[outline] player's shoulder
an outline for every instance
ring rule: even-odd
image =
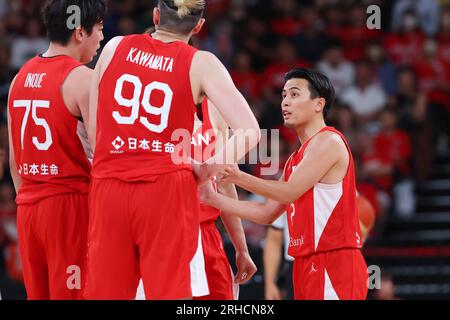
[[[89,86],[93,75],[93,70],[90,68],[84,65],[80,65],[80,66],[73,68],[68,74],[64,82],[64,85],[67,86],[72,87],[76,90],[85,87]]]
[[[319,133],[312,139],[310,145],[308,149],[310,150],[317,150],[318,152],[322,151],[326,152],[337,151],[341,150],[342,151],[347,150],[345,143],[340,135],[336,132],[327,130]]]
[[[109,50],[113,48],[116,48],[122,41],[127,36],[116,36],[109,40],[105,46],[104,50]]]
[[[127,36],[116,36],[107,42],[103,49],[101,54],[100,59],[105,56],[112,56],[116,51],[120,44],[126,37]]]
[[[202,50],[198,50],[198,51],[194,53],[193,62],[193,64],[198,63],[196,64],[201,65],[207,68],[212,65],[216,65],[221,62],[220,61],[217,57],[217,56],[212,53],[208,51]]]

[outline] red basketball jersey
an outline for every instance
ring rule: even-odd
[[[215,146],[215,140],[216,138],[209,114],[207,98],[202,101],[201,110],[202,125],[193,133],[192,140],[191,157],[197,161],[202,163],[214,156]],[[221,211],[218,209],[200,202],[200,223],[212,220],[216,220],[220,215]],[[217,189],[215,183],[211,181],[215,189]]]
[[[53,195],[74,192],[88,193],[90,163],[87,157],[79,136],[80,130],[85,130],[83,124],[69,112],[63,100],[61,87],[70,71],[82,64],[68,56],[59,56],[48,58],[37,56],[25,64],[18,73],[14,85],[11,90],[8,107],[11,118],[11,133],[15,159],[18,171],[22,181],[16,200],[18,204],[32,203]]]
[[[342,138],[346,145],[350,156],[348,170],[343,180],[335,184],[329,184],[317,183],[293,203],[286,206],[290,237],[288,253],[292,256],[303,256],[345,248],[362,248],[361,234],[356,204],[356,191],[353,158],[345,137],[338,131],[331,127],[325,127],[319,132],[330,131],[336,133]],[[286,165],[285,172],[285,180],[286,182],[302,160],[304,152],[312,138],[310,138],[301,148],[291,155]]]
[[[153,39],[149,34],[125,36],[118,47],[99,84],[98,93],[97,132],[92,176],[96,178],[113,178],[125,181],[144,181],[154,179],[154,175],[185,169],[191,170],[190,164],[177,163],[172,160],[172,155],[176,152],[175,147],[181,139],[187,138],[189,144],[192,134],[195,110],[195,105],[192,93],[189,75],[192,59],[197,49],[179,41],[166,43]],[[185,136],[176,141],[172,140],[172,135],[176,129],[184,129]]]

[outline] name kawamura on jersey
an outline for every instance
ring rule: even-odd
[[[173,68],[174,59],[172,58],[157,55],[134,48],[131,48],[126,60],[128,62],[134,63],[141,66],[146,67],[150,69],[158,70],[168,72],[172,72]]]

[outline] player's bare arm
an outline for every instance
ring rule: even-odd
[[[245,235],[241,220],[240,218],[232,215],[229,215],[225,212],[221,212],[221,219],[230,237],[235,249],[236,256],[235,260],[237,268],[237,273],[234,279],[235,283],[242,284],[250,280],[257,270],[256,266],[252,260],[249,254]],[[217,109],[211,101],[208,101],[210,120],[213,128],[216,128],[216,136],[217,138],[215,144],[216,153],[222,149],[228,138],[228,126],[225,121],[218,112]],[[217,188],[218,192],[232,199],[238,199],[238,196],[235,185],[230,183],[219,183]]]
[[[87,129],[89,122],[89,97],[90,85],[92,78],[93,70],[85,66],[80,66],[80,67],[73,69],[68,75],[62,86],[62,95],[65,103],[70,113],[81,120],[82,119]]]
[[[281,294],[276,282],[278,271],[280,267],[282,256],[283,230],[276,229],[272,227],[267,228],[266,239],[264,248],[263,252],[264,274],[264,278],[265,300],[281,300]]]
[[[282,181],[264,180],[242,172],[235,166],[226,168],[222,180],[234,183],[251,192],[256,193],[284,204],[292,203],[317,183],[337,183],[342,180],[345,175],[349,161],[349,156],[345,144],[340,137],[336,134],[328,132],[324,132],[317,135],[311,142],[305,152],[304,158],[291,176],[288,182]]]
[[[98,102],[98,87],[104,72],[107,68],[113,57],[118,45],[119,45],[123,38],[122,36],[118,36],[113,38],[107,43],[102,52],[97,63],[92,76],[90,84],[89,97],[89,117],[88,133],[90,144],[93,150],[95,150],[96,130],[96,125]]]
[[[19,174],[18,175],[17,167],[14,154],[14,148],[12,148],[13,144],[12,143],[11,122],[10,113],[9,114],[9,109],[8,107],[7,115],[8,129],[9,151],[9,164],[11,176],[12,178],[16,193],[17,193],[20,187],[21,183],[21,178]],[[11,89],[13,88],[17,75],[12,81],[10,87],[9,94],[9,98],[11,94]],[[9,102],[8,100],[8,104],[9,106]]]
[[[282,203],[269,199],[263,203],[231,199],[218,193],[214,192],[209,184],[205,184],[199,187],[200,199],[202,202],[217,208],[230,215],[234,215],[242,219],[254,222],[260,224],[270,225],[284,212],[285,207]]]

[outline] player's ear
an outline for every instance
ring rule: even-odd
[[[160,23],[160,9],[157,7],[156,6],[153,10],[153,22],[155,26],[158,26]]]
[[[316,105],[315,110],[317,113],[321,113],[323,110],[326,104],[326,100],[323,98],[318,98],[317,101]]]
[[[205,19],[203,18],[202,17],[192,31],[192,34],[196,35],[197,34],[200,32],[205,22]]]
[[[77,43],[78,42],[82,42],[84,34],[85,34],[85,30],[83,28],[79,27],[77,27],[74,31],[73,35]]]

